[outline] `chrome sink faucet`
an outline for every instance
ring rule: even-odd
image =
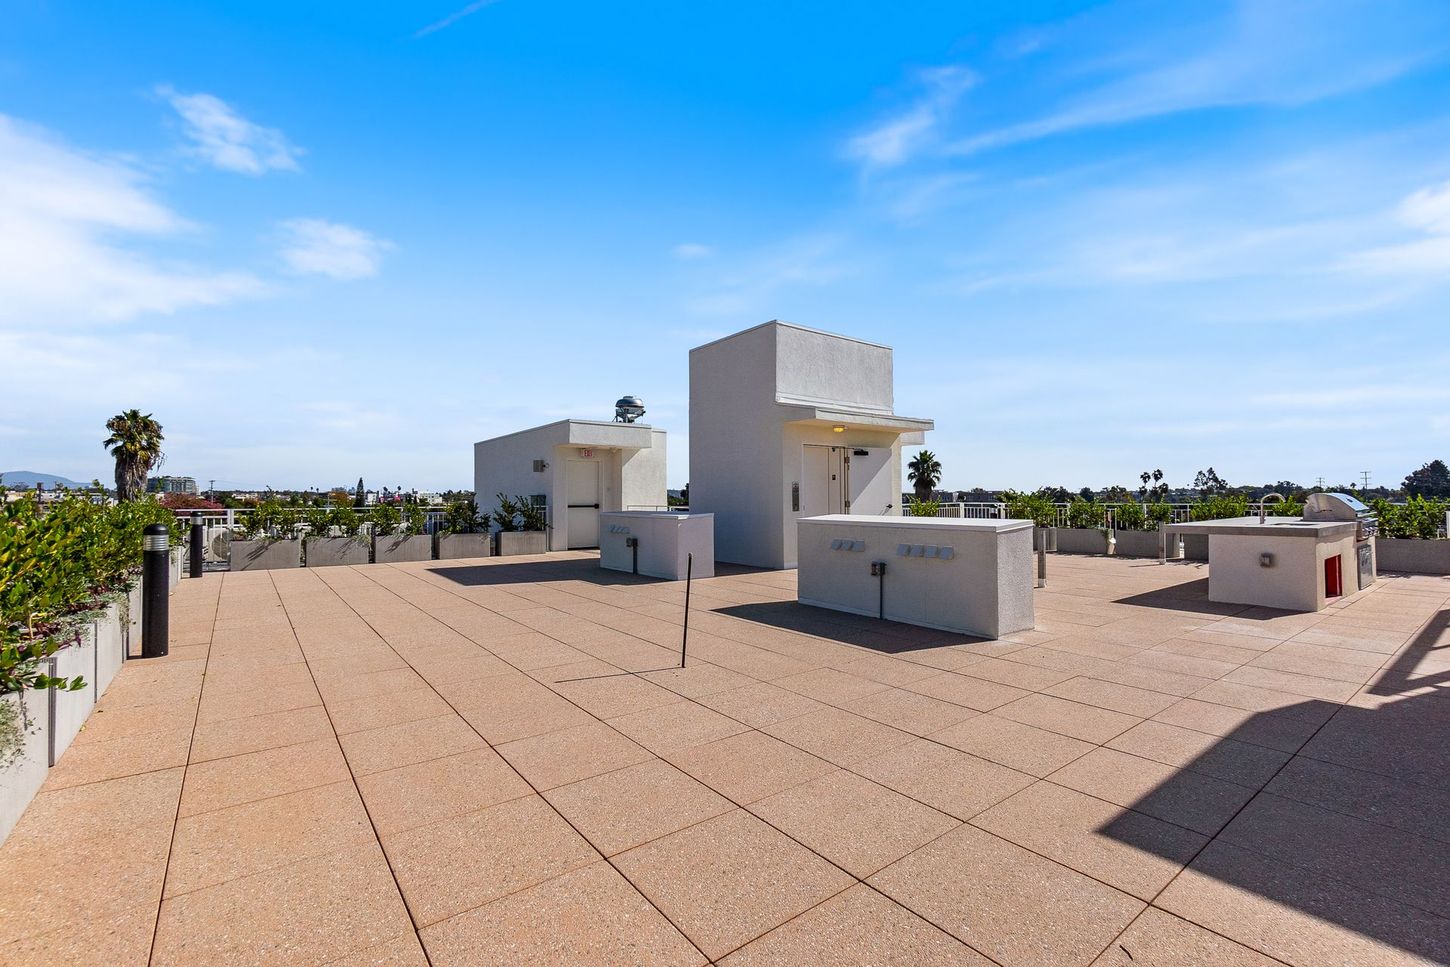
[[[1285,496],[1277,492],[1270,492],[1262,496],[1259,502],[1259,523],[1263,525],[1266,521],[1265,503],[1271,497],[1277,497],[1280,503],[1286,502]]]

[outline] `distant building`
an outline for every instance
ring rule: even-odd
[[[148,493],[168,493],[197,494],[198,490],[196,482],[194,478],[182,476],[166,476],[149,477],[146,488]]]

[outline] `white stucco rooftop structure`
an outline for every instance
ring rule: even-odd
[[[549,550],[599,547],[599,512],[659,508],[666,506],[666,431],[643,424],[574,420],[563,420],[479,442],[474,445],[476,503],[483,514],[497,509],[497,494],[531,497],[546,505],[549,522]]]
[[[771,568],[794,568],[797,564],[797,520],[829,514],[897,514],[902,490],[901,446],[921,443],[933,421],[895,415],[891,348],[776,320],[692,349],[690,356],[690,510],[715,514],[715,553],[720,561]]]

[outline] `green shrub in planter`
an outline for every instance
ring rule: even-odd
[[[1379,520],[1378,535],[1387,538],[1436,539],[1444,525],[1446,512],[1450,509],[1450,500],[1426,497],[1412,496],[1404,505],[1394,505],[1383,499],[1373,501],[1373,508]]]
[[[1125,530],[1144,530],[1147,518],[1143,505],[1135,501],[1131,501],[1117,506],[1114,513],[1115,528]]]
[[[908,506],[911,516],[920,517],[937,517],[941,506],[939,501],[931,500],[914,499],[909,502]]]
[[[1105,527],[1106,513],[1103,505],[1088,502],[1079,497],[1074,499],[1069,505],[1066,516],[1069,527],[1079,529],[1092,529]]]
[[[450,534],[467,534],[476,533],[487,528],[488,521],[480,516],[473,500],[463,500],[448,504],[439,533]]]
[[[396,533],[402,525],[402,516],[396,507],[390,504],[380,504],[374,506],[369,514],[369,520],[373,526],[373,534],[379,536],[387,536]]]
[[[1247,497],[1241,494],[1219,494],[1200,498],[1191,508],[1191,520],[1202,521],[1235,518],[1249,515],[1249,506]]]
[[[529,498],[521,495],[510,498],[502,493],[496,495],[499,502],[499,509],[492,514],[494,520],[503,532],[524,531],[543,531],[547,529],[547,517],[545,508],[541,505],[536,504]]]
[[[1008,517],[1014,519],[1031,519],[1037,526],[1044,527],[1057,526],[1057,509],[1053,500],[1042,492],[1028,494],[1009,490],[1003,492],[1002,497]]]
[[[1146,506],[1146,516],[1152,530],[1160,530],[1164,525],[1172,522],[1173,516],[1173,509],[1171,505],[1165,502],[1156,502]]]

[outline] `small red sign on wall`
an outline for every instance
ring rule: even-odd
[[[594,456],[594,450],[589,448],[585,448],[580,450],[582,458],[589,459]]]

